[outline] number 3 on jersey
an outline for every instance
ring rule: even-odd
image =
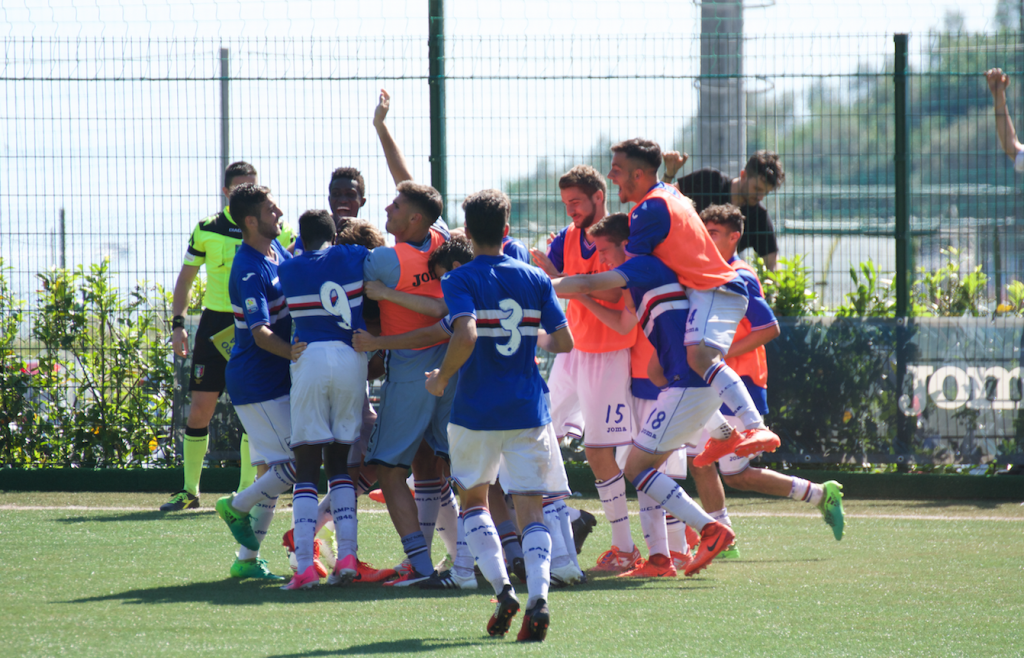
[[[332,281],[327,281],[321,286],[320,293],[320,300],[324,309],[333,316],[339,318],[338,325],[343,329],[352,330],[352,313],[347,294],[342,286]]]
[[[506,356],[512,356],[519,348],[522,341],[522,336],[519,327],[524,315],[522,307],[514,300],[509,297],[500,301],[498,305],[501,310],[510,313],[499,321],[501,328],[510,332],[509,343],[496,345],[496,348],[501,355]]]

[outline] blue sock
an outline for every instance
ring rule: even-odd
[[[515,524],[509,520],[498,525],[497,529],[503,550],[508,563],[517,558],[523,558],[524,556],[516,529]]]
[[[410,562],[417,572],[423,575],[430,575],[434,571],[429,551],[425,541],[424,534],[420,531],[401,537],[403,548]]]

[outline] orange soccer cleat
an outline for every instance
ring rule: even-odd
[[[692,562],[684,569],[684,576],[690,576],[694,575],[708,566],[715,556],[725,550],[735,539],[735,533],[727,526],[716,521],[706,524],[700,534],[700,543],[698,551]]]
[[[592,570],[600,572],[621,572],[630,570],[641,558],[641,554],[635,545],[632,552],[621,552],[617,546],[612,546],[611,548],[600,555],[595,566]]]
[[[638,560],[636,567],[619,575],[618,577],[642,577],[646,578],[661,577],[677,577],[677,570],[673,559],[662,554],[654,554],[647,560]]]

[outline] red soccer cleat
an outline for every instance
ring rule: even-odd
[[[685,525],[685,538],[687,542],[687,547],[691,555],[695,553],[700,541],[698,534],[689,525]]]
[[[376,569],[367,563],[360,561],[357,565],[357,574],[352,580],[353,583],[371,583],[380,582],[396,576],[397,572],[393,569],[389,568],[381,569]]]
[[[378,503],[382,504],[386,504],[385,498],[382,489],[374,489],[367,494],[370,499]]]
[[[683,570],[693,561],[693,556],[689,553],[681,553],[673,551],[670,551],[670,556],[677,571]]]
[[[327,577],[331,572],[320,559],[321,553],[322,540],[315,537],[314,544],[314,556],[313,565],[320,578]],[[286,549],[291,564],[295,550],[294,539],[294,528],[287,531],[283,536],[282,547],[283,545]],[[297,571],[297,566],[293,565],[293,571]]]
[[[660,554],[654,554],[647,560],[638,560],[637,565],[632,569],[621,574],[617,577],[641,577],[645,578],[662,577],[677,577],[677,571],[674,561],[667,556]]]
[[[708,566],[714,557],[726,549],[735,539],[735,534],[730,528],[719,522],[714,521],[705,525],[701,532],[699,549],[692,561],[684,570],[684,576],[690,576],[694,575]]]

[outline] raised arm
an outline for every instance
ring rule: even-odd
[[[381,89],[378,105],[374,113],[373,124],[377,133],[390,171],[396,185],[404,181],[413,180],[412,174],[401,151],[390,132],[385,122],[386,115],[389,109],[390,96],[385,89]]]
[[[1013,124],[1008,112],[1006,94],[1006,90],[1010,83],[1008,76],[998,68],[993,68],[986,72],[986,80],[993,98],[997,134],[1004,152],[1012,159],[1016,161],[1017,153],[1024,150],[1024,146],[1018,141]]]

